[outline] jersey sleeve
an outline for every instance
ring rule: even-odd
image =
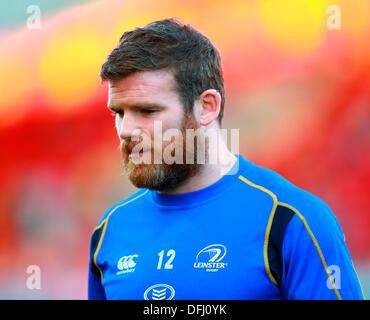
[[[98,266],[96,262],[96,253],[99,248],[99,244],[102,234],[104,223],[101,223],[100,226],[96,227],[93,232],[91,239],[90,248],[89,270],[88,275],[88,300],[105,300],[106,298],[104,288],[101,282],[101,271]]]
[[[101,248],[102,241],[104,236],[104,231],[107,224],[109,216],[118,208],[127,203],[128,203],[142,195],[146,194],[149,191],[146,189],[141,189],[123,201],[116,204],[107,210],[101,219],[99,223],[95,228],[92,233],[90,245],[89,271],[88,274],[88,299],[95,300],[101,300],[106,299],[106,295],[104,287],[102,283],[103,274],[102,270],[98,264],[97,260],[97,256]]]
[[[353,265],[351,257],[345,242],[343,233],[337,220],[327,205],[317,205],[306,210],[299,211],[292,207],[294,215],[287,226],[285,232],[282,251],[283,259],[283,273],[281,285],[281,289],[285,299],[314,300],[332,300],[353,299],[355,300],[364,299],[358,278]]]
[[[99,277],[90,271],[89,270],[88,279],[88,300],[106,300],[105,292],[103,287],[101,283],[100,277]]]

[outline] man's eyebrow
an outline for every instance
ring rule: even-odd
[[[165,106],[160,104],[154,103],[138,103],[136,104],[124,105],[120,106],[116,106],[112,104],[107,105],[109,106],[107,107],[114,112],[116,112],[120,110],[125,107],[131,109],[159,109],[161,110],[166,108]]]

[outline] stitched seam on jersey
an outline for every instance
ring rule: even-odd
[[[101,282],[102,284],[102,280],[103,274],[101,269],[97,263],[96,258],[101,245],[102,235],[103,237],[103,231],[102,233],[99,240],[97,247],[94,254],[93,261],[95,265],[99,271],[100,273]],[[106,219],[104,219],[102,223],[98,226],[96,228],[95,227],[93,232],[94,232],[103,226],[104,223],[105,225]]]
[[[318,243],[316,239],[303,216],[297,209],[290,205],[285,203],[279,202],[278,203],[278,204],[286,207],[294,211],[295,213],[299,218],[302,222],[312,241],[319,255],[321,262],[328,277],[330,281],[338,300],[342,300],[342,299],[335,285],[330,273],[328,271],[328,267],[326,263],[325,259]]]
[[[269,237],[271,229],[272,223],[276,210],[278,202],[277,198],[275,194],[269,190],[248,180],[240,174],[239,179],[241,180],[247,184],[264,192],[271,196],[273,200],[273,206],[271,212],[269,216],[268,222],[265,233],[265,237],[264,241],[263,252],[265,266],[266,272],[271,281],[278,287],[280,287],[279,283],[278,282],[274,277],[271,272],[271,271],[268,258],[268,249]]]
[[[101,276],[101,282],[103,285],[103,273],[101,269],[98,265],[96,259],[99,251],[101,247],[102,243],[104,237],[108,222],[108,220],[112,213],[116,211],[118,208],[122,207],[131,202],[137,199],[146,194],[149,190],[148,188],[145,192],[130,200],[122,204],[115,207],[102,222],[102,223],[98,226],[93,230],[99,229],[104,223],[104,227],[94,256],[94,264],[96,265],[100,272]]]

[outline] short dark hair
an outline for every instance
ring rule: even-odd
[[[220,112],[217,119],[221,125],[225,100],[224,83],[220,55],[218,51],[209,39],[188,24],[186,25],[176,18],[171,18],[152,22],[141,28],[136,28],[131,31],[124,32],[120,39],[118,46],[112,50],[102,68],[100,74],[102,81],[111,80],[117,80],[139,71],[146,71],[164,69],[172,71],[175,79],[177,91],[186,111],[193,112],[194,101],[207,89],[216,89],[221,96]]]

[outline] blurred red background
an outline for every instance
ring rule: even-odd
[[[352,2],[335,0],[341,15],[341,29],[330,30],[327,26],[329,1],[289,1],[285,0],[255,1],[92,1],[71,7],[58,8],[48,15],[42,15],[40,29],[27,28],[26,20],[14,29],[3,27],[0,31],[0,159],[0,298],[86,299],[89,244],[91,231],[109,207],[135,191],[123,174],[114,123],[110,113],[106,108],[107,88],[99,79],[100,67],[124,31],[167,17],[177,17],[201,31],[219,48],[223,62],[226,91],[224,128],[240,128],[240,153],[256,164],[273,169],[297,185],[317,195],[331,207],[342,227],[365,293],[369,297],[370,283],[370,196],[370,26],[369,22],[370,2],[366,0]],[[28,290],[25,285],[27,265],[40,265],[42,290]],[[43,0],[35,2],[43,13]],[[28,2],[23,0],[24,8],[25,13]]]

